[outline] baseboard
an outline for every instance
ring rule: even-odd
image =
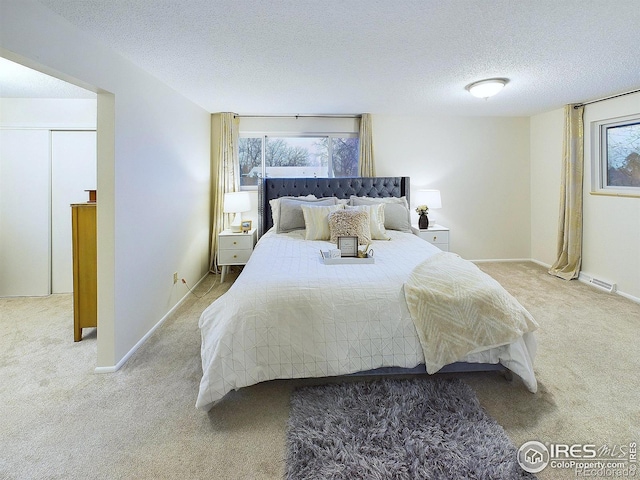
[[[188,289],[187,292],[163,317],[140,339],[128,353],[124,355],[122,359],[114,366],[102,367],[96,367],[94,371],[97,373],[113,373],[119,370],[138,349],[142,345],[148,340],[148,339],[164,322],[168,318],[181,306],[191,293]],[[196,288],[209,274],[208,271],[195,285],[192,290]]]
[[[528,262],[533,261],[532,259],[528,258],[518,258],[512,259],[514,258],[510,259],[482,259],[470,260],[471,262],[476,263],[481,263],[500,262]]]
[[[477,263],[502,262],[531,262],[546,268],[549,269],[551,265],[532,258],[517,258],[515,259],[485,259],[471,260],[472,262]]]
[[[545,263],[541,261],[534,259],[530,259],[530,261],[539,265],[546,268],[547,269],[551,268],[552,265],[550,264]]]
[[[621,291],[616,291],[617,294],[636,303],[640,304],[640,297],[636,297]]]

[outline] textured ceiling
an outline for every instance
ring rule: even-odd
[[[270,114],[287,113],[348,113],[486,115],[526,116],[557,108],[567,103],[585,101],[640,88],[640,62],[638,32],[640,9],[638,0],[265,0],[38,0],[42,4],[94,36],[209,111]],[[498,76],[511,79],[502,93],[486,101],[472,97],[463,88],[472,81]]]
[[[96,98],[96,94],[53,77],[41,73],[8,60],[0,57],[0,98]]]

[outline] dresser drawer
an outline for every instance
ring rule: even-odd
[[[220,248],[218,258],[218,262],[220,265],[235,264],[246,264],[250,257],[252,253],[252,249],[227,249],[227,250]]]
[[[420,231],[419,235],[422,239],[426,240],[431,243],[438,244],[449,243],[449,231],[426,231]]]
[[[251,250],[253,247],[253,235],[245,234],[247,235],[239,235],[225,236],[221,235],[219,238],[219,249],[247,249]]]

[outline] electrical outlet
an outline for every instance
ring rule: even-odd
[[[173,284],[177,284],[178,280],[178,274],[179,273],[175,272],[173,274]]]

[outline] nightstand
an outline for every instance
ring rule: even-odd
[[[236,233],[229,230],[224,230],[218,234],[218,265],[222,267],[221,283],[223,283],[229,266],[236,265],[246,265],[251,255],[257,240],[257,231],[255,228],[246,233]]]
[[[449,251],[449,228],[437,224],[433,224],[426,230],[421,230],[416,226],[412,226],[413,233],[444,251]]]

